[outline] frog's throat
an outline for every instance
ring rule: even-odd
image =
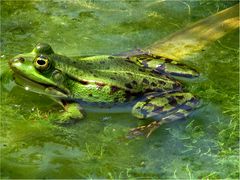
[[[61,88],[57,86],[47,84],[33,80],[27,77],[17,73],[13,73],[15,74],[13,75],[17,84],[23,87],[27,90],[38,93],[43,94],[56,96],[61,97],[68,97],[69,95],[69,91],[66,89]]]

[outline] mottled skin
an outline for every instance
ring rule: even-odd
[[[196,105],[197,101],[194,96],[187,92],[183,92],[181,84],[172,77],[177,76],[190,78],[198,76],[197,72],[183,64],[178,63],[174,61],[139,51],[128,55],[106,56],[99,56],[70,58],[56,54],[48,44],[41,43],[37,45],[31,53],[18,55],[9,62],[11,68],[14,72],[16,82],[23,86],[31,86],[30,90],[50,95],[55,100],[64,106],[65,112],[57,122],[61,124],[66,124],[73,120],[83,118],[81,102],[92,103],[96,106],[104,104],[117,106],[117,104],[132,103],[132,114],[136,117],[141,119],[146,118],[154,118],[155,120],[149,125],[136,128],[130,131],[129,135],[133,136],[141,134],[146,134],[147,136],[162,123],[173,121],[187,116]]]

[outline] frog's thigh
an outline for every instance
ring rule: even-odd
[[[136,117],[141,119],[145,118],[154,117],[160,118],[158,120],[162,119],[164,121],[172,121],[174,120],[183,118],[187,116],[190,112],[196,105],[198,101],[197,100],[191,93],[183,92],[178,92],[176,93],[168,94],[163,96],[159,96],[157,93],[155,97],[153,96],[147,97],[144,101],[140,101],[136,103],[132,110],[132,114]]]

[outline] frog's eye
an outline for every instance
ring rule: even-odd
[[[49,64],[49,59],[43,56],[41,56],[37,57],[34,61],[34,65],[37,70],[42,71],[47,70],[49,68],[50,62]]]

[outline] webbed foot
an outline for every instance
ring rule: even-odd
[[[163,122],[159,121],[153,121],[153,122],[149,124],[144,126],[140,126],[132,129],[130,130],[127,136],[127,138],[134,138],[138,136],[144,136],[148,138],[152,133],[152,132],[160,126]]]

